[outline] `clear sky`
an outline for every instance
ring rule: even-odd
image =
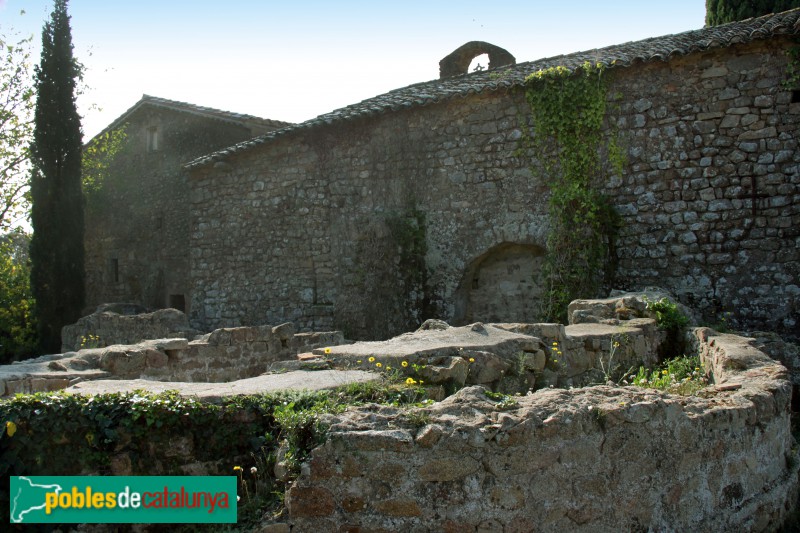
[[[545,0],[442,1],[318,0],[70,0],[69,5],[76,56],[87,67],[86,82],[89,89],[79,103],[87,141],[146,94],[284,121],[299,122],[393,89],[438,78],[438,60],[468,41],[482,40],[507,49],[520,62],[701,28],[704,23],[704,0]],[[35,35],[34,63],[38,61],[41,30],[53,0],[0,0],[0,30],[7,35],[12,28],[24,35]]]

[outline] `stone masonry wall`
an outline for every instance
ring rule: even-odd
[[[76,323],[62,327],[62,352],[75,351],[84,348],[107,346],[115,344],[134,344],[144,340],[182,337],[190,340],[199,333],[190,327],[186,315],[175,309],[163,309],[152,312],[130,315],[102,310],[80,318]]]
[[[298,353],[323,346],[340,344],[344,341],[340,332],[323,332],[295,334],[293,324],[285,324],[278,326],[243,327],[217,330],[205,336],[200,340],[189,342],[185,350],[177,351],[170,357],[164,366],[157,368],[150,367],[139,375],[144,378],[160,380],[194,382],[227,382],[257,376],[269,370],[272,363],[279,361],[294,360]]]
[[[32,393],[60,390],[82,381],[103,379],[164,381],[177,382],[228,382],[258,376],[268,371],[273,364],[280,361],[296,361],[298,354],[323,347],[340,345],[345,342],[340,331],[296,333],[293,323],[286,323],[276,326],[241,327],[216,330],[193,341],[182,338],[160,338],[148,336],[148,340],[134,341],[101,347],[89,347],[60,354],[47,355],[15,364],[0,367],[0,397],[23,393]]]
[[[519,268],[535,269],[546,246],[548,186],[540,175],[531,173],[532,155],[518,153],[529,110],[520,89],[475,94],[468,97],[296,131],[191,172],[191,318],[193,326],[206,329],[292,320],[303,330],[342,329],[348,338],[387,338],[432,315],[455,324],[492,320],[538,322],[537,306],[527,303],[500,317],[485,297],[487,290],[536,298],[540,291],[535,273],[520,275]],[[791,103],[792,92],[783,88],[789,40],[777,38],[608,71],[609,129],[627,156],[622,175],[608,174],[604,189],[622,218],[616,286],[629,290],[657,284],[699,311],[701,320],[712,323],[727,311],[734,324],[796,334],[800,297],[797,229],[800,225],[800,178],[796,136],[800,104]],[[412,242],[421,232],[425,245],[424,271],[415,272]],[[424,226],[415,234],[397,221],[412,220],[416,212],[424,214]]]
[[[126,128],[126,142],[108,170],[106,180],[99,191],[87,195],[85,248],[86,252],[86,306],[91,309],[104,302],[134,301],[150,308],[180,307],[181,300],[169,296],[182,296],[187,306],[189,301],[188,273],[189,218],[188,185],[181,165],[199,155],[249,138],[253,135],[250,128],[181,112],[144,106],[130,116]],[[148,150],[147,134],[154,127],[158,132],[158,150]]]
[[[330,433],[327,442],[314,450],[286,497],[292,531],[575,531],[769,531],[778,529],[797,502],[798,462],[790,430],[790,388],[785,368],[751,346],[748,340],[702,328],[694,334],[707,369],[712,369],[717,383],[696,396],[682,397],[637,387],[596,386],[583,389],[543,389],[503,404],[486,397],[480,387],[467,388],[420,413],[391,407],[367,406],[329,417]]]

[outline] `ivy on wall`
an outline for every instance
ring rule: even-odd
[[[786,77],[781,84],[784,89],[792,91],[798,90],[800,87],[800,44],[795,40],[793,46],[789,48],[786,52],[788,59],[786,69]]]
[[[605,139],[602,126],[606,111],[607,88],[602,65],[587,62],[576,71],[560,66],[535,72],[526,79],[526,99],[530,109],[532,134],[526,138],[545,174],[550,188],[549,211],[551,227],[547,242],[548,251],[543,272],[547,284],[543,293],[543,319],[565,321],[567,306],[574,298],[595,296],[604,278],[608,278],[613,268],[613,243],[619,224],[619,217],[599,190],[601,179],[609,165],[621,174],[623,156],[614,139]]]

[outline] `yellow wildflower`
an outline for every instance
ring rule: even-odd
[[[371,363],[375,361],[375,357],[372,356],[368,358],[368,361]]]
[[[666,370],[662,370],[662,374],[665,375],[669,374],[668,373],[668,371]]]
[[[409,385],[413,385],[417,383],[412,377],[410,377],[406,379],[406,384]]]
[[[6,425],[6,432],[9,437],[12,437],[15,433],[17,429],[17,427],[15,423],[11,421],[7,421],[5,425]]]
[[[329,354],[331,353],[331,349],[330,347],[326,347],[325,349],[324,347],[324,352],[325,354]]]
[[[362,362],[362,360],[357,360],[357,362],[356,360],[357,364],[361,364]]]
[[[401,366],[405,368],[406,367],[408,366],[408,362],[406,361],[402,361],[401,364]]]
[[[242,471],[242,467],[240,466],[234,466],[233,469],[234,472],[240,472]]]
[[[375,366],[379,368],[383,367],[382,366],[382,363],[378,362]]]
[[[471,363],[475,362],[475,360],[472,356],[469,360],[470,364]]]

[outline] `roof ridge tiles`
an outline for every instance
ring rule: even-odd
[[[99,133],[92,138],[89,142],[109,131],[122,122],[135,111],[145,105],[153,105],[177,111],[198,114],[215,119],[243,124],[248,123],[277,128],[281,128],[293,125],[293,123],[263,118],[252,115],[227,111],[223,110],[155,96],[144,94],[137,102],[118,117]]]

